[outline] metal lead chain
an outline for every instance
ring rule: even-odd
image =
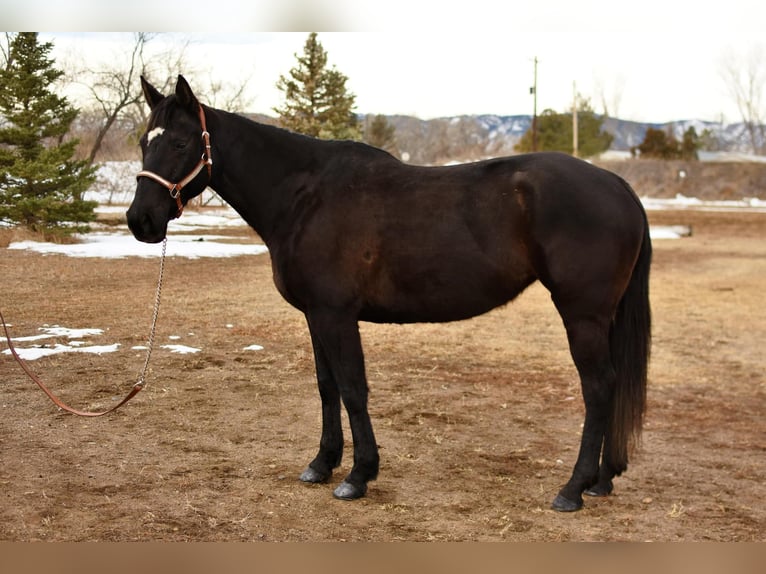
[[[163,241],[160,262],[159,276],[157,285],[151,326],[147,344],[147,349],[146,358],[142,370],[134,387],[143,388],[153,348],[157,321],[159,312],[166,254],[167,236]]]

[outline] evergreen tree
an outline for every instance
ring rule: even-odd
[[[311,136],[327,139],[360,139],[361,131],[356,115],[353,111],[355,104],[355,95],[347,90],[346,83],[348,78],[334,67],[327,69],[327,54],[318,39],[316,33],[311,33],[307,38],[302,56],[295,55],[299,64],[291,69],[288,77],[280,76],[276,87],[284,93],[285,99],[284,105],[273,109],[279,116],[281,125],[288,129]]]
[[[94,209],[97,203],[82,200],[82,194],[95,180],[95,167],[88,166],[87,162],[72,160],[78,140],[64,139],[78,112],[67,100],[51,92],[51,86],[64,73],[56,69],[48,55],[52,48],[52,43],[38,43],[37,33],[18,33],[10,43],[5,65],[0,70],[0,188],[0,219],[20,223],[35,231],[51,235],[65,235],[88,230],[87,222],[95,219]]]
[[[364,141],[369,144],[392,153],[397,152],[396,148],[395,127],[389,124],[385,116],[381,115],[377,115],[371,120],[367,116],[364,132]]]
[[[614,138],[613,134],[603,131],[604,117],[596,114],[587,99],[580,99],[578,107],[577,117],[578,123],[578,154],[583,157],[590,157],[608,150]],[[572,113],[558,113],[547,108],[538,118],[537,148],[541,151],[558,151],[573,154],[573,118]],[[516,151],[527,152],[532,151],[532,132],[531,127],[524,135],[516,147]]]
[[[631,148],[631,154],[643,158],[649,158],[669,160],[679,159],[688,160],[698,160],[698,150],[701,146],[700,139],[693,127],[689,127],[683,135],[683,139],[680,143],[671,132],[649,127],[646,132],[642,143]]]
[[[572,115],[558,113],[551,109],[546,109],[537,117],[537,151],[557,151],[573,153],[572,130]],[[516,151],[527,152],[533,151],[532,140],[532,128],[530,127],[516,146]]]
[[[637,155],[644,158],[671,159],[669,136],[664,130],[649,127],[645,133],[642,143],[631,148],[631,154],[635,156]],[[676,143],[673,138],[673,143]]]
[[[698,160],[698,151],[701,147],[702,144],[696,130],[692,125],[684,132],[682,141],[680,144],[680,158],[686,160]]]

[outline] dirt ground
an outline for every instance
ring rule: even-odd
[[[650,213],[651,223],[690,225],[694,235],[680,240],[656,240],[651,290],[655,328],[648,411],[642,446],[608,499],[587,499],[583,511],[559,515],[548,506],[569,475],[576,456],[583,415],[582,399],[561,323],[543,287],[535,285],[508,306],[469,321],[443,325],[386,326],[361,324],[371,390],[370,408],[381,453],[381,472],[365,498],[351,503],[334,500],[331,492],[351,466],[349,431],[345,460],[328,485],[305,485],[296,479],[318,447],[320,416],[309,338],[303,316],[283,302],[273,286],[268,256],[168,261],[156,344],[178,343],[202,349],[191,356],[155,349],[146,389],[120,411],[99,419],[84,419],[60,412],[6,355],[0,355],[0,541],[467,541],[766,541],[766,316],[762,310],[766,285],[766,215],[671,211]],[[144,352],[130,349],[147,341],[158,261],[135,258],[119,260],[79,259],[0,249],[0,304],[15,337],[34,335],[43,324],[105,329],[90,344],[120,343],[119,352],[100,355],[62,354],[29,363],[68,403],[87,409],[106,408],[129,390],[143,364]],[[242,350],[253,343],[265,347],[259,351]]]

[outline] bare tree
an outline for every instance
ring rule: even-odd
[[[613,79],[611,86],[608,86],[604,79],[598,76],[594,78],[594,91],[598,100],[600,100],[603,111],[603,115],[607,117],[617,118],[625,86],[625,78],[621,73]]]
[[[12,33],[8,32],[4,32],[3,40],[0,44],[0,67],[5,67],[9,65],[10,59],[10,46],[12,38]]]
[[[125,112],[131,106],[140,101],[141,93],[138,77],[143,71],[144,65],[144,49],[151,36],[147,33],[141,32],[135,34],[135,41],[126,62],[115,62],[113,66],[96,70],[89,70],[84,73],[77,73],[78,82],[85,86],[89,91],[94,107],[98,109],[100,118],[96,136],[91,146],[87,160],[92,163],[99,151],[106,135],[115,123]]]
[[[209,73],[198,70],[188,62],[187,52],[189,41],[174,42],[154,50],[159,34],[135,33],[131,49],[121,52],[108,64],[84,66],[70,63],[66,68],[71,82],[84,86],[90,100],[84,107],[84,116],[89,117],[88,126],[97,126],[95,136],[86,139],[92,142],[87,155],[88,161],[93,162],[101,151],[107,134],[118,125],[121,132],[129,136],[139,134],[147,119],[148,109],[145,105],[138,76],[144,75],[152,79],[152,83],[163,93],[169,93],[176,80],[178,74],[182,73],[188,77],[210,77]],[[214,99],[223,101],[227,110],[242,111],[245,106],[245,92],[249,78],[235,84],[209,81],[210,87],[208,91]],[[207,101],[212,105],[216,105],[215,101]]]
[[[206,102],[208,105],[235,113],[246,113],[246,108],[251,102],[246,95],[246,90],[251,76],[240,79],[239,84],[226,83],[219,81],[214,81],[211,79],[207,93]]]
[[[762,155],[766,153],[766,127],[764,121],[766,114],[764,107],[764,87],[766,83],[766,61],[764,61],[764,45],[756,45],[750,49],[748,53],[743,56],[730,50],[725,53],[721,61],[720,72],[730,94],[737,105],[749,139],[751,148],[753,153]]]
[[[82,139],[89,142],[87,160],[92,163],[101,151],[108,133],[119,124],[123,131],[136,133],[146,119],[139,76],[160,69],[167,60],[175,61],[182,60],[183,46],[178,50],[180,57],[173,49],[172,54],[164,53],[147,56],[147,45],[158,35],[142,32],[134,34],[132,48],[116,53],[109,63],[97,65],[86,62],[84,58],[72,57],[64,66],[69,83],[81,85],[87,94],[83,107],[80,124],[86,129],[94,132]],[[169,86],[170,80],[163,70],[163,78]],[[157,73],[157,85],[163,85]]]

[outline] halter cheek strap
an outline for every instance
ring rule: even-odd
[[[181,190],[187,185],[206,167],[208,172],[208,179],[212,178],[212,161],[211,152],[210,135],[206,128],[206,118],[201,104],[199,107],[199,117],[202,128],[202,136],[205,148],[199,161],[193,170],[186,176],[176,183],[171,182],[159,175],[149,170],[142,170],[136,175],[137,179],[143,176],[151,179],[159,183],[168,189],[171,197],[175,200],[178,208],[175,218],[181,217],[184,207],[181,197]]]

